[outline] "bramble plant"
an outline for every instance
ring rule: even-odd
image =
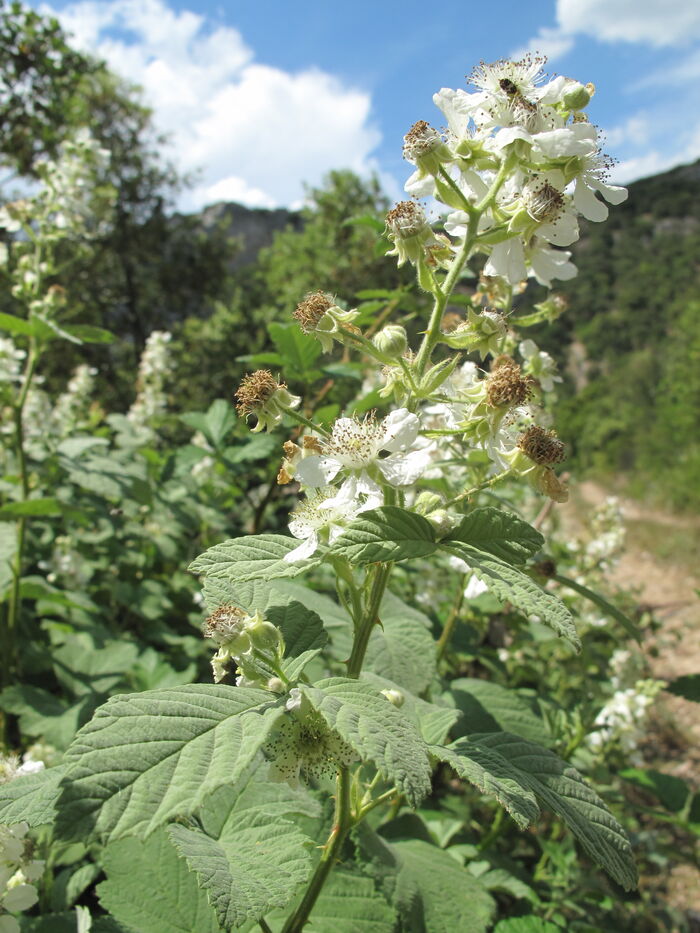
[[[574,653],[582,648],[572,615],[547,582],[551,579],[604,607],[606,601],[546,565],[543,535],[491,492],[507,481],[522,482],[554,503],[567,500],[566,484],[554,471],[566,454],[547,415],[546,398],[558,380],[555,363],[518,329],[551,320],[565,309],[554,296],[525,311],[519,301],[530,276],[546,287],[577,272],[564,248],[578,239],[578,216],[603,222],[609,208],[627,197],[624,189],[609,185],[596,129],[584,113],[595,89],[564,77],[545,80],[540,57],[478,65],[470,77],[475,91],[443,89],[434,97],[448,124],[443,133],[420,120],[405,135],[404,156],[415,168],[405,187],[410,196],[386,216],[386,250],[414,268],[419,288],[433,300],[428,322],[389,321],[376,328],[371,308],[348,309],[340,298],[319,290],[303,297],[294,313],[300,355],[317,340],[327,354],[337,345],[368,363],[375,411],[359,403],[334,420],[325,420],[286,387],[282,375],[261,369],[246,376],[235,394],[239,412],[255,433],[290,426],[277,482],[301,495],[289,518],[289,534],[253,534],[216,543],[190,564],[190,571],[202,577],[214,683],[167,687],[111,697],[76,735],[61,765],[11,781],[0,795],[0,817],[10,825],[35,826],[51,825],[55,844],[106,845],[99,857],[109,879],[99,886],[100,903],[130,929],[166,930],[170,911],[192,930],[335,931],[482,931],[496,922],[495,880],[466,869],[459,853],[432,843],[422,822],[410,812],[430,796],[434,777],[449,774],[495,798],[521,830],[538,821],[541,805],[568,826],[584,853],[626,891],[636,887],[636,870],[627,835],[593,789],[570,763],[531,737],[496,728],[506,689],[481,694],[482,714],[495,728],[474,728],[455,682],[445,676],[462,604],[484,591],[559,635]],[[396,595],[448,571],[454,580],[455,602],[436,640],[424,615]],[[6,623],[7,683],[11,680],[28,487],[23,470],[12,601]],[[161,407],[159,379],[149,380],[148,358],[142,367],[142,392],[151,387],[127,418],[143,427]],[[12,408],[18,460],[24,443],[23,415],[34,363]],[[43,305],[32,312],[30,341],[57,325]],[[613,734],[604,715],[592,728],[598,748]],[[429,222],[418,197],[440,204],[439,223]],[[501,814],[480,829],[485,842],[501,831]],[[44,260],[33,259],[20,287],[40,289],[32,270]],[[482,270],[470,295],[457,287]],[[149,346],[155,355],[168,339],[154,336]],[[558,750],[584,745],[583,732]]]

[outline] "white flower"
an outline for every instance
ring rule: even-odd
[[[595,191],[599,192],[605,200],[614,205],[621,203],[628,197],[627,188],[607,184],[606,180],[611,161],[597,149],[579,158],[580,169],[574,183],[573,203],[579,212],[590,221],[601,222],[607,219],[609,212],[607,206],[595,196]]]
[[[365,495],[379,500],[382,495],[380,486],[368,471],[376,467],[388,483],[394,486],[412,485],[419,477],[429,461],[422,450],[406,451],[416,440],[421,424],[417,416],[406,409],[399,409],[392,412],[380,422],[370,417],[361,421],[353,418],[340,418],[334,424],[330,437],[321,443],[322,454],[305,457],[297,466],[296,474],[303,485],[313,488],[326,487],[342,470],[361,483],[356,489]],[[381,459],[379,455],[383,451],[389,451],[391,456]]]
[[[557,366],[551,355],[544,351],[539,350],[533,339],[526,339],[519,344],[519,350],[522,357],[526,360],[525,371],[536,378],[544,391],[553,391],[554,383],[562,381],[562,377],[557,374]]]
[[[293,536],[303,540],[303,543],[283,557],[286,562],[293,562],[311,557],[320,545],[322,535],[326,533],[331,544],[343,531],[347,524],[361,512],[380,506],[383,502],[383,497],[371,488],[367,488],[362,478],[351,476],[339,490],[332,487],[323,487],[317,490],[293,510],[289,525],[289,529]]]

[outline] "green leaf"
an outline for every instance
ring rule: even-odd
[[[501,509],[489,508],[475,509],[463,517],[458,525],[445,540],[449,542],[461,542],[475,547],[509,563],[522,563],[540,550],[544,543],[544,538],[538,531],[516,516]]]
[[[458,708],[463,714],[456,735],[460,736],[474,733],[502,731],[513,733],[531,741],[548,746],[552,744],[552,738],[541,719],[533,710],[531,704],[514,690],[486,680],[473,678],[454,679],[450,684],[450,691]]]
[[[309,926],[310,930],[329,931],[336,933],[394,933],[396,920],[396,912],[376,889],[371,879],[340,870],[334,870],[323,888],[311,915]]]
[[[696,702],[700,702],[700,674],[689,674],[677,678],[671,681],[666,688],[670,693],[684,698],[684,699]]]
[[[423,517],[407,510],[394,506],[386,506],[361,513],[336,540],[329,553],[344,556],[353,563],[361,564],[382,561],[394,561],[427,556],[436,550],[434,527]]]
[[[322,349],[318,341],[313,336],[304,334],[296,323],[288,324],[272,323],[267,326],[269,334],[278,351],[295,372],[295,375],[302,377],[311,370]]]
[[[223,933],[213,909],[208,902],[206,892],[198,886],[196,875],[189,871],[186,862],[179,857],[165,830],[155,831],[146,841],[133,838],[121,839],[108,845],[101,855],[107,879],[98,886],[97,891],[102,906],[131,931],[148,933]]]
[[[36,917],[32,917],[22,914],[19,918],[21,933],[77,933],[86,928],[76,926],[77,916],[75,910],[67,912],[57,913],[49,913]],[[132,928],[128,929],[109,916],[97,916],[91,918],[90,933],[133,933]]]
[[[112,343],[117,339],[115,334],[103,328],[91,325],[82,325],[64,325],[63,328],[66,334],[78,339],[82,343],[89,343],[108,344]]]
[[[31,336],[35,334],[35,329],[30,321],[2,312],[0,312],[0,329],[14,334],[18,334],[24,336]]]
[[[78,729],[90,716],[96,704],[83,701],[70,705],[64,700],[38,687],[17,684],[4,690],[0,696],[0,708],[18,716],[22,733],[34,737],[42,737],[50,744],[61,750],[67,748]]]
[[[0,510],[0,519],[4,519],[24,516],[29,517],[48,517],[62,514],[63,509],[62,505],[57,499],[44,497],[17,502],[6,503]]]
[[[678,812],[683,809],[691,790],[686,783],[680,778],[651,769],[633,768],[628,768],[619,772],[619,776],[631,783],[648,791],[658,799],[666,809],[672,812]]]
[[[539,918],[534,915],[529,915],[522,917],[510,918],[500,921],[494,929],[493,933],[562,933],[562,928],[559,926]]]
[[[231,539],[210,548],[192,562],[188,568],[190,572],[233,580],[237,584],[255,580],[269,580],[286,577],[294,577],[321,563],[319,558],[290,562],[284,561],[283,557],[298,546],[297,539],[279,535],[254,535]]]
[[[11,781],[0,785],[0,823],[10,824],[25,821],[32,827],[53,823],[57,815],[55,805],[60,793],[60,783],[66,771],[65,766],[56,766],[33,774],[17,777]]]
[[[245,463],[263,459],[271,455],[274,450],[278,448],[279,444],[276,438],[268,434],[256,434],[244,443],[237,446],[230,446],[225,449],[224,456],[229,463],[234,464]]]
[[[438,760],[446,762],[464,780],[475,786],[484,794],[494,796],[501,805],[506,809],[521,828],[526,828],[539,817],[540,811],[533,791],[523,784],[508,763],[504,763],[500,755],[474,741],[466,739],[460,739],[446,747],[432,746],[430,750]]]
[[[264,616],[281,630],[285,644],[285,657],[297,657],[308,651],[323,648],[329,639],[321,619],[317,613],[303,605],[297,600],[273,590],[263,608]]]
[[[390,592],[386,592],[381,604],[379,615],[381,625],[374,628],[370,637],[365,662],[366,669],[397,683],[417,696],[431,684],[436,671],[435,643],[430,628],[430,620],[421,612],[409,606]]]
[[[50,904],[52,910],[59,911],[71,908],[75,902],[94,881],[101,872],[100,867],[92,862],[82,865],[76,869],[72,866],[63,870],[55,876],[51,887]]]
[[[380,692],[386,689],[399,691],[404,696],[404,702],[401,708],[417,726],[425,742],[429,745],[442,743],[453,725],[460,717],[459,711],[451,707],[439,706],[419,698],[407,690],[404,684],[397,683],[387,678],[378,675],[368,670],[364,670],[361,675],[362,680],[372,684]]]
[[[616,620],[627,634],[641,644],[642,640],[642,633],[639,627],[620,610],[598,593],[578,582],[562,575],[556,574],[552,578],[562,585],[573,590],[599,607],[603,612]]]
[[[440,542],[446,550],[466,561],[475,574],[500,600],[511,603],[517,608],[530,616],[537,616],[538,620],[552,628],[559,636],[566,638],[578,652],[581,646],[571,614],[562,601],[554,595],[542,589],[528,576],[497,557],[460,542]]]
[[[66,839],[82,838],[89,831],[111,839],[130,833],[146,835],[171,818],[194,812],[208,794],[223,784],[235,781],[253,759],[282,710],[271,702],[270,693],[256,689],[197,684],[111,698],[79,733],[65,756],[70,767],[60,803],[59,825]]]
[[[227,823],[218,840],[200,830],[178,825],[169,826],[168,832],[179,853],[185,858],[189,867],[198,877],[200,885],[206,892],[223,929],[241,925],[247,919],[258,919],[274,907],[283,907],[292,899],[297,890],[308,878],[312,865],[308,850],[314,843],[299,831],[293,823],[261,812],[252,811],[238,816],[233,824]]]
[[[427,746],[421,737],[417,728],[401,710],[396,708],[378,691],[366,683],[344,678],[332,678],[318,682],[314,687],[302,685],[301,690],[325,720],[364,760],[373,762],[382,775],[395,784],[406,797],[413,807],[429,792],[431,770]]]
[[[585,852],[627,891],[637,886],[637,873],[630,845],[625,832],[608,810],[603,802],[574,768],[547,749],[508,733],[504,733],[473,735],[467,740],[460,740],[448,748],[462,757],[467,753],[478,758],[477,748],[486,751],[491,769],[498,765],[499,776],[508,777],[537,798],[563,820],[579,841]]]
[[[286,678],[291,682],[297,681],[306,666],[320,654],[321,649],[315,649],[303,652],[299,655],[288,660],[283,661],[282,668]]]
[[[221,445],[227,435],[237,423],[237,417],[232,405],[224,399],[217,399],[212,402],[205,416],[205,432],[209,441],[217,448]]]
[[[403,929],[408,933],[482,933],[488,929],[495,910],[495,903],[479,881],[458,864],[446,851],[421,840],[392,841],[391,848],[398,857],[399,867],[394,900],[399,910]]]

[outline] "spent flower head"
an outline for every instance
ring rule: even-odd
[[[255,434],[265,429],[270,430],[280,423],[287,409],[295,409],[300,403],[301,399],[288,391],[286,385],[278,382],[268,370],[258,370],[245,376],[235,394],[237,401],[237,410],[241,417],[246,418],[253,413],[258,421],[252,430]]]
[[[348,330],[354,327],[352,323],[359,314],[354,310],[344,310],[337,305],[333,296],[320,290],[308,294],[297,306],[293,314],[304,334],[313,334],[320,342],[324,351],[330,353],[334,339],[343,342],[346,338],[343,332],[344,328]]]

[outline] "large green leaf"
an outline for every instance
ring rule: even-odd
[[[431,770],[428,749],[417,728],[407,715],[393,705],[377,690],[367,683],[345,678],[332,678],[318,682],[314,687],[302,685],[301,689],[328,724],[349,744],[356,750],[362,759],[374,763],[378,770],[404,794],[411,805],[417,805],[429,791]]]
[[[446,851],[421,840],[392,841],[391,848],[398,857],[399,871],[396,883],[395,900],[402,922],[402,929],[409,933],[482,933],[488,929],[495,910],[495,903],[479,881],[458,864]]]
[[[372,880],[346,871],[336,870],[330,876],[329,880],[323,889],[311,914],[309,927],[311,931],[341,933],[391,933],[395,930],[396,912],[376,890]]]
[[[552,578],[562,585],[573,590],[596,605],[606,614],[614,618],[629,635],[641,644],[642,638],[642,633],[639,627],[620,610],[601,595],[577,581],[556,573]]]
[[[548,746],[552,744],[552,738],[542,720],[533,710],[531,704],[514,690],[486,680],[473,678],[460,678],[450,682],[450,692],[458,708],[463,714],[456,736],[468,735],[473,733],[492,732],[500,730],[516,734],[528,740]]]
[[[0,312],[0,330],[23,336],[32,336],[36,333],[32,322],[26,320],[4,312]]]
[[[254,535],[231,539],[210,548],[197,558],[189,567],[190,572],[229,579],[238,584],[256,580],[266,581],[278,578],[297,576],[320,562],[320,558],[290,562],[284,561],[284,557],[298,546],[298,540],[290,537],[267,534],[265,535]]]
[[[398,683],[416,695],[421,694],[431,683],[436,671],[436,656],[434,639],[430,630],[430,621],[423,613],[409,606],[388,591],[383,598],[379,612],[381,626],[375,626],[370,637],[364,668]]]
[[[503,762],[500,755],[474,741],[460,739],[446,747],[432,746],[431,751],[437,759],[450,765],[461,778],[477,787],[482,793],[494,796],[502,806],[506,809],[521,828],[527,827],[539,817],[540,811],[533,791],[522,783],[509,764]]]
[[[168,837],[165,829],[159,829],[144,841],[132,837],[118,840],[108,845],[101,855],[107,879],[98,886],[97,891],[102,906],[130,931],[139,933],[224,933],[217,921],[214,910],[208,902],[206,892],[199,887],[196,876],[179,856]]]
[[[54,822],[56,815],[55,805],[60,793],[60,783],[65,773],[64,766],[57,766],[34,774],[17,777],[11,781],[0,785],[0,823],[9,824],[25,821],[31,826],[39,826]]]
[[[560,637],[564,637],[579,651],[580,643],[571,614],[562,601],[553,594],[542,589],[528,576],[521,571],[495,556],[463,543],[454,541],[445,541],[440,544],[451,553],[466,561],[475,574],[500,600],[511,603],[517,608],[529,616],[536,616],[538,620],[552,628]]]
[[[314,843],[300,832],[294,824],[277,816],[272,817],[263,810],[249,810],[242,813],[235,813],[235,819],[226,822],[220,837],[213,838],[200,829],[177,824],[168,827],[170,838],[191,869],[198,877],[200,885],[207,893],[223,929],[241,925],[246,919],[258,919],[273,908],[286,906],[313,869],[309,850]]]
[[[344,556],[353,563],[361,564],[382,561],[393,561],[428,556],[436,549],[434,528],[423,516],[395,506],[385,506],[361,513],[336,540],[331,549],[331,553]]]
[[[524,790],[534,795],[566,823],[591,858],[609,873],[614,880],[628,891],[637,886],[637,873],[629,842],[623,829],[609,812],[604,803],[574,768],[547,749],[508,733],[475,735],[452,744],[446,751],[454,751],[461,758],[468,756],[478,761],[482,750],[487,754],[486,767],[490,773],[497,766],[499,776],[508,777]]]
[[[398,691],[404,699],[401,708],[412,720],[418,728],[425,742],[429,745],[442,743],[455,722],[461,717],[460,711],[452,707],[439,706],[421,699],[407,690],[404,684],[400,684],[365,669],[360,676],[362,680],[372,684],[380,691],[385,690],[391,690]]]
[[[475,509],[462,518],[459,525],[451,532],[445,541],[450,542],[454,541],[468,544],[510,563],[522,563],[538,551],[544,543],[544,538],[537,530],[513,514],[500,509],[490,507]]]
[[[82,838],[89,830],[111,839],[129,833],[147,835],[162,823],[179,815],[192,813],[212,791],[223,784],[234,781],[251,762],[282,710],[271,701],[270,693],[256,689],[199,684],[113,697],[97,711],[93,720],[80,731],[65,757],[70,766],[60,803],[59,828],[66,838]]]
[[[510,918],[500,921],[494,929],[493,933],[562,933],[562,927],[541,919],[534,915],[527,915],[522,917]]]

